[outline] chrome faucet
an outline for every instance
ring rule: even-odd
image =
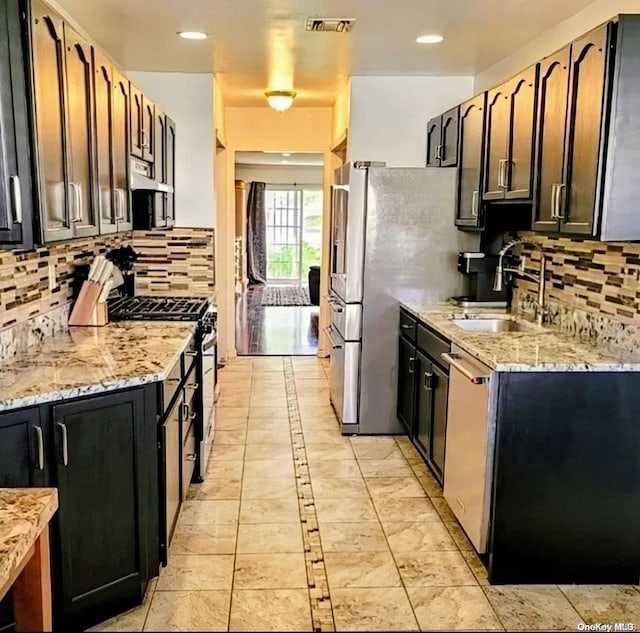
[[[493,290],[499,292],[503,290],[503,273],[508,272],[538,283],[538,296],[536,306],[536,323],[541,326],[545,321],[547,314],[547,308],[545,302],[545,287],[546,257],[542,248],[539,243],[529,240],[516,238],[505,245],[499,252],[499,259],[496,271]],[[523,267],[519,268],[503,268],[503,259],[505,254],[511,249],[520,244],[528,244],[536,248],[540,253],[540,268],[538,276],[525,271]]]

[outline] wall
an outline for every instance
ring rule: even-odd
[[[227,200],[226,212],[218,214],[216,230],[218,239],[217,278],[219,282],[218,302],[219,348],[221,358],[235,357],[235,301],[234,276],[235,199],[231,192],[235,192],[235,151],[270,151],[319,152],[324,154],[323,180],[325,192],[324,200],[323,249],[321,289],[321,297],[328,292],[329,230],[329,216],[330,206],[329,185],[332,176],[330,147],[332,119],[332,108],[300,108],[295,105],[289,110],[280,114],[268,107],[225,107],[225,120]],[[322,300],[320,310],[320,331],[327,322],[328,306]],[[327,354],[327,338],[322,333],[319,352],[322,356]]]
[[[428,120],[472,96],[473,77],[351,77],[350,117],[348,143],[348,160],[364,160],[385,161],[390,167],[424,167],[426,158],[426,125]]]
[[[540,235],[535,233],[522,233],[521,237],[528,237],[541,244],[547,257],[547,299],[569,308],[604,317],[624,324],[640,326],[640,243],[622,242],[600,242],[582,239]],[[539,254],[529,246],[523,245],[523,257],[526,270],[537,275],[539,268]],[[518,289],[527,294],[530,301],[535,301],[537,284],[518,279],[517,284]]]
[[[499,84],[510,77],[553,52],[561,48],[573,40],[606,21],[619,13],[640,13],[640,3],[636,0],[596,0],[581,11],[538,36],[516,51],[475,76],[474,89],[475,94]]]
[[[332,125],[331,148],[333,148],[348,136],[348,130],[350,122],[351,86],[351,79],[350,79],[338,94],[333,106],[332,121]]]
[[[214,93],[213,76],[209,74],[168,73],[127,71],[128,77],[165,112],[176,124],[176,176],[175,191],[176,225],[186,227],[215,227],[214,158],[215,151],[214,108]]]
[[[72,285],[75,266],[90,263],[96,254],[103,254],[118,246],[129,244],[131,240],[131,232],[109,236],[104,236],[54,243],[29,251],[0,251],[0,329],[22,322],[70,302],[72,295]],[[49,264],[54,265],[57,284],[56,288],[49,290]]]
[[[268,184],[284,184],[323,185],[323,166],[284,165],[256,165],[236,164],[236,179],[243,180],[248,183],[252,181],[265,182]]]
[[[135,264],[136,280],[136,293],[141,295],[202,296],[210,297],[214,293],[215,279],[214,256],[214,229],[206,228],[184,228],[176,227],[172,230],[133,231],[133,247],[140,256]]]

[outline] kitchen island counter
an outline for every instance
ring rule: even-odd
[[[197,325],[191,322],[135,321],[112,322],[103,328],[78,327],[45,339],[15,357],[3,360],[0,375],[0,411],[8,410],[136,386],[164,379],[194,335]]]
[[[546,325],[541,327],[518,316],[501,311],[463,309],[448,303],[423,304],[416,302],[401,302],[400,306],[421,321],[496,371],[505,372],[640,372],[640,353],[636,351],[613,352],[600,346],[591,345],[567,334],[552,326]],[[482,318],[511,319],[524,325],[526,329],[522,331],[494,332],[464,330],[456,325],[453,319]]]

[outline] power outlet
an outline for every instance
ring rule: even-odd
[[[54,291],[57,286],[56,271],[54,263],[49,263],[48,270],[49,290]]]

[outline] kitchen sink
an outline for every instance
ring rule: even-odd
[[[475,318],[471,319],[453,319],[452,323],[462,329],[469,331],[498,333],[505,332],[534,332],[538,329],[534,326],[510,319],[486,318]]]

